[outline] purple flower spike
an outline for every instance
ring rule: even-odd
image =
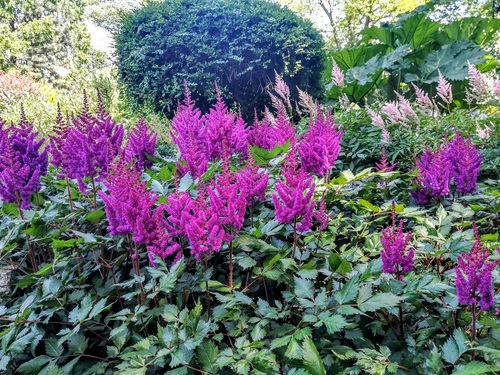
[[[472,143],[471,141],[466,139],[457,133],[456,133],[455,138],[450,142],[448,144],[447,156],[451,163],[451,176],[454,180],[457,188],[457,192],[467,194],[473,193],[476,189],[477,181],[481,166],[482,156]]]
[[[399,280],[403,280],[403,274],[410,272],[413,268],[414,260],[414,249],[407,250],[408,245],[411,237],[411,232],[407,233],[403,233],[403,222],[401,219],[398,226],[396,224],[396,218],[395,205],[393,201],[392,212],[392,225],[382,230],[381,241],[383,248],[380,253],[382,261],[382,271],[386,273],[396,274]]]
[[[272,127],[266,116],[260,123],[255,113],[255,120],[253,125],[249,133],[248,138],[248,143],[267,150],[271,150],[276,144],[276,140],[271,137],[271,131]]]
[[[455,268],[456,276],[455,284],[459,303],[471,306],[479,302],[480,309],[487,310],[493,306],[493,297],[492,272],[499,262],[499,259],[488,263],[487,260],[490,254],[486,247],[481,246],[480,238],[477,227],[475,222],[472,223],[475,240],[471,252],[467,254],[465,253],[460,254],[457,260],[458,264]]]
[[[266,192],[269,175],[263,170],[259,170],[258,166],[256,166],[250,152],[248,152],[249,156],[246,163],[245,169],[241,170],[237,176],[239,183],[242,187],[247,193],[247,205],[251,205],[254,201],[264,201]]]
[[[276,219],[281,223],[289,223],[298,222],[297,230],[301,232],[307,231],[311,228],[314,208],[315,205],[312,199],[314,193],[315,185],[312,181],[312,177],[302,168],[297,168],[296,152],[294,146],[288,155],[282,172],[284,180],[278,180],[276,184],[276,190],[277,194],[273,194],[272,198],[275,208]]]
[[[393,171],[397,164],[389,165],[389,162],[386,155],[386,151],[385,147],[382,147],[382,150],[380,163],[375,163],[376,168],[376,171],[381,172],[389,172]]]
[[[23,113],[21,121],[17,127],[4,127],[4,122],[0,121],[0,196],[3,201],[12,203],[17,202],[22,209],[30,209],[30,195],[39,191],[41,187],[40,182],[40,177],[47,174],[48,158],[47,151],[40,152],[40,148],[44,142],[44,139],[36,140],[38,133],[34,131],[32,125],[28,122]]]
[[[333,167],[340,151],[340,143],[342,135],[342,131],[335,126],[332,115],[329,113],[323,115],[318,105],[317,116],[314,122],[311,121],[312,124],[302,138],[299,145],[298,150],[303,168],[312,173],[320,177],[325,176]]]
[[[142,117],[129,135],[128,143],[124,150],[125,155],[125,159],[128,163],[134,161],[137,169],[141,171],[152,167],[152,162],[146,156],[153,156],[155,151],[157,135],[153,131],[149,129]]]

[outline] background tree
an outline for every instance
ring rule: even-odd
[[[0,70],[6,70],[12,68],[30,72],[37,78],[45,78],[50,81],[55,81],[63,74],[77,68],[87,65],[91,65],[98,61],[95,51],[91,49],[90,38],[84,20],[84,10],[85,2],[81,0],[33,0],[29,1],[11,0],[0,0]]]

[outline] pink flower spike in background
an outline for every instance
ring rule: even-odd
[[[146,157],[154,155],[156,144],[156,134],[148,128],[142,116],[139,121],[130,134],[127,145],[124,150],[125,156],[125,160],[128,162],[134,162],[137,169],[141,171],[149,168],[152,166],[152,162]]]

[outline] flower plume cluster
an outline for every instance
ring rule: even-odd
[[[152,166],[152,162],[146,156],[153,156],[155,151],[157,135],[153,131],[149,129],[142,117],[129,135],[127,144],[124,150],[125,160],[128,162],[133,162],[138,170],[142,170],[150,168]]]
[[[481,309],[486,310],[493,306],[492,272],[499,262],[498,259],[489,263],[487,260],[490,255],[489,251],[481,245],[480,237],[475,222],[472,223],[475,240],[472,249],[470,253],[464,253],[460,254],[457,260],[458,264],[455,268],[456,276],[455,284],[459,303],[472,306],[479,302]]]

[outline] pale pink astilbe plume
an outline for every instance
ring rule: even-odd
[[[392,164],[394,165],[389,165],[389,162],[386,155],[386,148],[382,147],[381,155],[381,159],[379,163],[375,163],[376,169],[376,171],[381,172],[389,172],[393,171],[397,164],[397,163]]]
[[[298,103],[300,107],[307,110],[311,116],[315,118],[317,115],[318,104],[316,100],[310,95],[307,92],[303,91],[298,87],[297,88],[299,95],[299,103]],[[299,114],[301,114],[300,110],[299,109]]]
[[[494,80],[492,86],[493,92],[496,96],[500,98],[500,80]]]
[[[332,59],[332,74],[331,76],[333,84],[341,89],[344,88],[345,83],[344,81],[345,77],[344,74],[335,61],[335,60]]]
[[[372,125],[380,129],[381,130],[382,138],[382,142],[385,143],[389,143],[391,140],[391,136],[385,125],[385,123],[380,114],[378,114],[371,109],[372,108],[367,108],[367,113],[370,117],[372,122]]]
[[[418,110],[421,114],[432,117],[436,116],[439,112],[438,108],[434,100],[430,98],[426,92],[418,87],[412,83],[412,85],[415,91],[417,106],[418,104]]]
[[[340,143],[342,136],[342,131],[335,125],[333,117],[330,110],[323,114],[320,107],[318,105],[318,115],[315,120],[311,117],[310,121],[311,123],[309,128],[302,137],[298,146],[298,151],[301,158],[302,167],[307,171],[321,177],[325,176],[333,167],[340,151]]]
[[[267,150],[271,150],[276,144],[276,140],[272,136],[272,124],[268,121],[268,117],[264,116],[263,120],[259,122],[259,121],[255,112],[255,120],[252,127],[249,131],[247,140],[249,145],[256,146]]]
[[[285,162],[284,168],[282,170],[283,179],[279,179],[276,184],[276,194],[271,195],[275,208],[276,219],[281,223],[296,223],[296,229],[300,232],[305,232],[311,228],[314,208],[315,204],[313,199],[315,185],[312,181],[312,176],[307,173],[303,168],[296,166],[298,165],[294,148],[292,148]]]
[[[223,224],[214,208],[209,203],[206,198],[206,194],[201,181],[198,190],[198,195],[196,199],[190,201],[182,213],[184,226],[184,233],[189,242],[191,254],[199,261],[204,254],[208,254],[214,252],[218,252],[221,248],[224,241],[232,239],[226,233],[224,229]]]
[[[451,83],[448,82],[444,77],[440,71],[439,69],[438,72],[439,78],[437,88],[437,94],[445,104],[445,106],[444,107],[449,109],[449,107],[453,100],[452,88]]]
[[[229,228],[229,232],[232,232],[231,227],[237,230],[242,229],[248,195],[247,187],[230,169],[228,156],[224,156],[223,161],[222,173],[220,173],[207,189],[210,205],[217,214],[222,224]]]
[[[391,102],[387,103],[384,103],[380,110],[382,114],[386,115],[388,120],[393,124],[401,124],[406,125],[407,120],[405,115],[401,113],[398,104],[395,102]]]
[[[288,86],[285,82],[275,70],[275,82],[272,88],[277,95],[273,95],[270,91],[269,93],[274,107],[278,110],[280,105],[280,100],[284,104],[286,104],[286,106],[291,112],[292,108],[290,97],[290,90]]]
[[[417,115],[414,110],[413,110],[409,101],[409,100],[404,97],[398,93],[396,91],[396,94],[398,98],[398,105],[401,115],[405,117],[405,123],[410,120],[416,122],[414,123],[419,123],[419,119]]]
[[[247,198],[246,200],[248,206],[258,201],[264,201],[265,199],[266,192],[269,175],[264,169],[259,169],[259,167],[255,165],[255,162],[250,152],[249,151],[249,156],[246,162],[244,169],[240,170],[237,176],[239,183],[247,193]]]
[[[466,89],[466,99],[469,104],[472,104],[473,101],[481,101],[487,98],[489,93],[488,81],[476,67],[468,61],[468,76],[469,84],[472,90]]]
[[[207,152],[210,160],[218,159],[222,159],[222,148],[224,143],[226,145],[228,154],[231,155],[237,152],[243,155],[246,151],[247,137],[246,125],[240,115],[238,118],[235,114],[230,112],[224,102],[216,84],[217,97],[217,101],[203,117],[204,125],[203,132],[207,146]]]
[[[141,171],[150,167],[151,169],[152,163],[148,158],[148,156],[153,156],[155,151],[157,135],[149,128],[142,117],[141,117],[138,122],[129,135],[128,142],[124,150],[124,154],[126,162],[133,162],[137,169]]]
[[[270,136],[275,142],[275,144],[282,145],[289,141],[290,145],[294,145],[297,141],[297,137],[295,133],[295,128],[291,123],[290,119],[285,110],[284,106],[280,106],[278,109],[276,120],[272,127]]]
[[[491,133],[491,128],[485,125],[483,129],[478,123],[476,126],[476,133],[479,138],[483,139],[487,139],[490,137]]]

